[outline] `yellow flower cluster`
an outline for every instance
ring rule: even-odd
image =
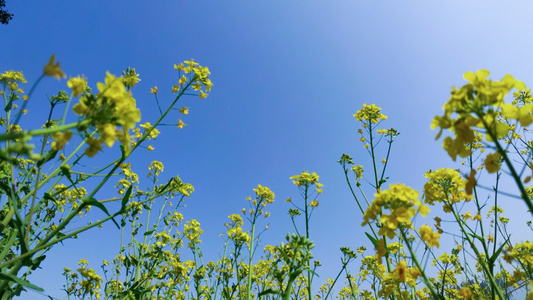
[[[0,74],[0,82],[4,83],[4,84],[8,85],[12,83],[25,83],[27,82],[23,75],[23,73],[19,71],[15,71],[11,70],[7,71],[2,74]]]
[[[515,79],[511,75],[507,75],[500,81],[494,81],[487,79],[490,71],[480,70],[475,73],[471,72],[464,73],[464,78],[470,82],[459,89],[453,88],[450,98],[443,108],[445,112],[443,116],[436,116],[433,120],[431,127],[440,129],[436,139],[441,136],[443,129],[448,129],[454,132],[454,138],[447,136],[443,142],[443,146],[454,161],[458,155],[466,158],[471,152],[470,145],[474,142],[475,136],[473,127],[486,128],[486,141],[492,141],[504,137],[510,129],[509,125],[498,118],[499,114],[497,110],[500,106],[502,115],[528,124],[533,121],[533,117],[528,116],[533,110],[533,106],[519,109],[511,105],[504,105],[504,98],[512,88],[523,90],[527,87],[524,83]]]
[[[194,76],[195,83],[192,84],[192,86],[195,91],[199,91],[199,98],[202,99],[208,96],[207,92],[211,90],[213,84],[209,78],[210,72],[208,67],[203,67],[196,62],[192,58],[190,61],[186,61],[178,65],[173,65],[176,70],[185,72],[186,74],[193,72]],[[178,82],[181,86],[187,82],[187,78],[183,75]],[[177,86],[173,86],[173,92],[177,92],[180,88]],[[204,87],[205,91],[201,89]]]
[[[23,72],[9,70],[11,71],[7,71],[2,74],[0,74],[0,82],[12,92],[22,93],[24,91],[18,87],[19,82],[20,83],[25,83],[27,82],[22,73]],[[0,95],[4,95],[4,89],[0,90]],[[23,99],[26,100],[28,96],[23,96]]]
[[[87,190],[83,187],[69,189],[63,184],[58,184],[54,186],[54,204],[59,208],[60,212],[64,212],[64,208],[67,203],[71,204],[73,209],[78,208],[81,202],[81,199],[87,195]],[[86,206],[85,213],[90,210],[90,206]]]
[[[192,247],[192,245],[197,243],[201,243],[200,236],[203,232],[204,231],[200,228],[200,224],[197,220],[193,219],[194,220],[189,221],[188,220],[184,226],[184,232],[185,236],[189,241],[189,243],[188,248]]]
[[[292,178],[294,185],[295,183],[298,187],[305,186],[303,187],[308,187],[315,184],[317,193],[320,194],[323,192],[322,188],[323,186],[324,185],[318,182],[320,176],[315,173],[317,172],[310,173],[306,171],[304,171],[299,175],[295,175],[290,177],[291,180]]]
[[[527,241],[522,243],[518,243],[513,246],[508,247],[505,251],[504,258],[510,264],[514,259],[521,263],[526,265],[528,270],[531,270],[533,267],[533,243]]]
[[[357,166],[352,166],[352,170],[355,174],[356,178],[359,179],[363,178],[363,166],[359,165]]]
[[[69,79],[67,82],[67,86],[72,89],[73,95],[75,97],[77,97],[82,94],[86,91],[88,87],[87,84],[87,80],[84,78],[79,76]]]
[[[164,166],[162,162],[158,161],[152,161],[149,167],[150,172],[147,174],[147,178],[148,177],[152,176],[152,174],[155,176],[159,176],[162,171],[163,173],[164,167]]]
[[[422,241],[426,242],[429,247],[437,246],[437,249],[440,245],[440,240],[439,242],[440,235],[438,232],[434,232],[430,227],[425,224],[419,229],[419,232],[421,236]]]
[[[127,90],[122,78],[118,78],[108,72],[104,83],[97,83],[99,93],[95,95],[88,93],[84,94],[74,106],[72,111],[81,116],[85,116],[90,122],[90,124],[96,126],[99,135],[98,139],[94,138],[87,141],[90,146],[86,151],[87,156],[92,156],[102,149],[101,144],[105,143],[110,148],[117,139],[122,143],[127,152],[129,152],[130,144],[130,139],[129,132],[141,118],[140,112],[136,105],[136,101]],[[122,126],[122,132],[116,129],[117,126]]]
[[[418,200],[419,193],[415,190],[408,187],[403,184],[391,184],[389,190],[381,191],[375,194],[375,198],[372,203],[367,209],[364,214],[364,219],[363,226],[367,224],[372,220],[378,220],[383,224],[378,233],[380,235],[385,235],[391,239],[395,236],[395,231],[400,224],[408,228],[411,227],[411,219],[418,211],[425,217],[430,209]],[[390,214],[386,214],[382,211],[385,209],[390,209]]]
[[[248,243],[251,239],[249,235],[246,231],[243,230],[242,226],[244,223],[241,216],[237,214],[233,214],[229,216],[228,217],[233,221],[229,224],[225,224],[228,229],[227,233],[229,238],[235,242],[236,244],[243,243]]]
[[[274,194],[270,189],[270,188],[262,186],[259,183],[257,189],[253,189],[257,196],[263,200],[262,203],[262,207],[266,206],[266,204],[271,203],[274,201]]]
[[[435,171],[430,171],[424,174],[428,180],[424,186],[425,203],[432,205],[436,202],[444,202],[444,211],[449,212],[450,210],[449,205],[463,201],[469,201],[474,198],[470,193],[470,195],[464,190],[468,182],[462,178],[460,174],[457,170],[446,168],[442,168]]]
[[[58,132],[53,133],[51,137],[56,141],[52,142],[51,148],[54,150],[58,151],[63,149],[66,143],[70,140],[72,136],[72,131],[68,131],[64,133]]]
[[[356,119],[358,121],[369,121],[373,123],[377,123],[383,120],[387,120],[385,119],[389,118],[381,113],[381,109],[380,107],[375,105],[376,104],[366,105],[366,104],[367,103],[363,104],[363,108],[353,115]]]
[[[97,299],[100,299],[101,295],[100,294],[102,279],[99,275],[97,275],[94,269],[87,268],[88,264],[87,260],[81,259],[78,264],[82,266],[77,270],[81,277],[81,281],[78,282],[78,277],[76,273],[70,273],[71,278],[76,279],[73,283],[70,289],[77,291],[77,296],[79,297],[88,295],[93,296]],[[76,282],[80,286],[76,288]]]

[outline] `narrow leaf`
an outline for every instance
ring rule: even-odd
[[[0,273],[0,278],[4,280],[14,281],[14,282],[19,284],[22,286],[41,292],[44,292],[44,289],[34,285],[26,281],[11,274],[5,273]]]

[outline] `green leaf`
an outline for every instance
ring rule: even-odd
[[[57,150],[49,150],[49,151],[45,153],[44,157],[40,160],[38,161],[37,166],[40,167],[45,163],[55,158],[55,157],[58,152]],[[62,168],[64,168],[63,166]]]
[[[493,264],[503,249],[504,246],[506,245],[510,238],[510,235],[506,240],[498,249],[488,260],[491,265]]]
[[[120,145],[121,155],[122,155],[122,159],[125,159],[126,155],[125,149],[123,145]]]
[[[47,256],[43,255],[39,257],[33,260],[32,259],[32,264],[31,269],[36,271],[37,267],[38,269],[41,263],[46,257]]]
[[[132,190],[133,185],[130,185],[125,194],[122,200],[120,214],[124,213],[126,208],[126,205],[129,200]]]
[[[369,234],[370,233],[365,232],[366,235],[370,240],[376,249],[377,249],[378,245],[377,244],[377,240]]]
[[[152,235],[151,234],[155,232],[155,230],[151,230],[146,232],[145,231],[144,236]]]
[[[475,238],[479,240],[479,241],[483,241],[483,237],[480,236],[472,233],[470,233],[468,234]]]
[[[61,166],[60,169],[62,174],[67,177],[70,181],[72,181],[71,174],[69,168],[65,167],[66,166]]]
[[[283,257],[286,262],[289,262],[290,260],[290,259],[282,248],[283,247],[279,247],[278,249],[280,253]]]
[[[274,294],[279,295],[280,293],[279,291],[275,291],[271,289],[266,289],[268,290],[265,290],[261,292],[257,295],[258,297],[269,294]]]
[[[45,192],[43,198],[47,200],[54,201],[54,199],[49,193]]]
[[[41,292],[44,292],[44,289],[34,285],[26,281],[11,274],[5,273],[0,273],[0,278],[4,280],[14,281],[14,282],[19,284],[22,286]]]
[[[5,109],[3,109],[7,112],[12,109],[12,104],[14,100],[17,100],[17,97],[16,99],[14,92],[10,98],[9,102],[7,103]]]
[[[90,205],[92,205],[96,207],[101,209],[107,216],[111,216],[104,205],[93,198],[88,198],[84,197],[86,198],[82,198],[82,203],[79,208],[80,212],[85,206]],[[113,218],[111,219],[117,227],[119,230],[120,228],[117,222]]]
[[[297,270],[293,271],[293,272],[289,274],[289,281],[291,281],[297,278],[302,272],[302,270]]]

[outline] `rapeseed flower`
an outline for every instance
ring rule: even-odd
[[[439,132],[436,137],[438,140],[444,128],[454,132],[454,138],[448,137],[444,140],[443,146],[454,161],[457,155],[467,157],[471,152],[470,148],[474,139],[474,128],[486,128],[486,141],[492,141],[493,136],[499,139],[505,136],[511,128],[499,119],[499,107],[506,118],[514,118],[525,124],[533,122],[533,117],[529,115],[533,107],[527,107],[522,110],[504,104],[504,97],[513,88],[520,91],[526,88],[524,83],[515,79],[511,75],[507,75],[500,81],[494,81],[487,79],[490,71],[480,70],[476,72],[466,72],[463,77],[469,82],[459,89],[453,88],[450,98],[443,108],[445,112],[443,116],[436,116],[433,120],[431,127],[433,129],[439,128]]]
[[[189,111],[188,107],[184,107],[180,109],[179,112],[185,115],[186,115],[190,112]]]
[[[500,160],[501,156],[499,152],[494,152],[496,153],[488,154],[487,156],[484,163],[486,168],[489,173],[493,173],[498,171],[500,168]]]
[[[70,78],[67,82],[67,86],[72,89],[74,98],[79,96],[79,95],[84,93],[87,89],[87,81],[85,78],[81,77],[77,76],[79,77]]]
[[[55,64],[55,55],[51,55],[50,59],[48,64],[44,66],[43,73],[46,76],[53,76],[58,80],[60,80],[60,77],[66,78],[66,76],[61,69],[60,66],[59,62]]]
[[[442,168],[435,171],[430,171],[424,174],[428,180],[424,186],[424,191],[425,203],[432,205],[436,202],[441,202],[446,201],[452,204],[462,201],[469,201],[473,198],[471,194],[467,194],[465,190],[467,183],[467,181],[463,179],[457,170],[446,168]]]
[[[7,71],[2,74],[0,74],[0,82],[5,83],[3,84],[8,85],[12,83],[25,83],[27,82],[23,75],[23,73],[19,71],[15,71],[9,70],[11,71]]]
[[[377,123],[383,120],[387,120],[385,119],[389,118],[381,113],[381,109],[380,107],[373,104],[369,105],[369,106],[365,104],[363,104],[363,108],[358,111],[357,112],[357,113],[353,115],[356,119],[358,121],[368,121],[373,123]]]
[[[65,144],[70,140],[72,136],[72,131],[68,131],[64,133],[58,132],[56,132],[52,134],[52,138],[56,141],[52,142],[51,148],[57,151],[62,150]]]
[[[422,241],[426,242],[429,247],[431,247],[436,246],[438,249],[440,245],[439,237],[440,239],[440,234],[437,232],[433,232],[432,228],[431,228],[425,224],[419,229],[419,232],[421,236]]]

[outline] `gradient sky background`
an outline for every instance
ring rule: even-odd
[[[40,75],[51,54],[55,54],[67,76],[86,75],[92,88],[104,79],[106,70],[118,75],[128,67],[135,67],[142,80],[132,91],[142,112],[142,122],[155,120],[158,113],[150,88],[158,85],[160,102],[171,101],[170,87],[179,79],[172,65],[192,58],[211,69],[214,86],[208,99],[185,98],[184,105],[191,107],[189,115],[181,117],[188,126],[181,130],[174,127],[163,128],[152,153],[140,152],[132,158],[138,174],[143,174],[151,160],[156,159],[165,163],[164,179],[177,175],[197,188],[182,212],[187,220],[197,218],[205,232],[202,237],[204,254],[215,260],[221,252],[223,226],[229,215],[248,205],[246,198],[258,184],[270,187],[276,194],[276,201],[270,207],[272,216],[261,224],[270,226],[260,245],[280,244],[287,232],[293,232],[287,212],[291,206],[283,201],[290,196],[298,202],[298,190],[288,178],[305,170],[317,172],[325,188],[311,222],[311,237],[317,245],[313,253],[323,263],[318,284],[336,275],[341,265],[339,246],[370,246],[361,226],[362,218],[344,181],[344,173],[336,162],[343,152],[353,156],[356,162],[370,168],[369,157],[359,141],[358,124],[352,115],[365,104],[376,103],[389,118],[382,126],[396,128],[401,133],[394,145],[388,168],[391,183],[403,183],[421,191],[428,169],[459,166],[448,157],[429,126],[449,96],[451,87],[464,85],[463,72],[490,69],[492,79],[498,80],[508,73],[528,84],[533,85],[533,64],[531,52],[532,4],[527,1],[240,1],[18,1],[7,1],[7,10],[16,15],[9,25],[0,27],[1,41],[0,70],[22,70],[30,84]],[[54,298],[64,298],[62,267],[75,268],[79,258],[86,258],[96,270],[104,259],[110,260],[118,253],[120,232],[110,223],[101,230],[93,230],[54,248],[32,280]],[[46,78],[35,92],[28,117],[44,122],[45,96],[66,88],[66,82]],[[532,239],[531,231],[523,231],[525,205],[518,200],[508,199],[515,241]],[[34,292],[28,292],[21,299],[48,299]],[[104,199],[115,192],[110,188],[99,195]],[[104,152],[118,154],[120,149],[116,146]],[[506,185],[503,190],[516,193],[513,185]],[[97,155],[93,160],[95,165],[104,165]],[[177,113],[167,123],[177,122]]]

